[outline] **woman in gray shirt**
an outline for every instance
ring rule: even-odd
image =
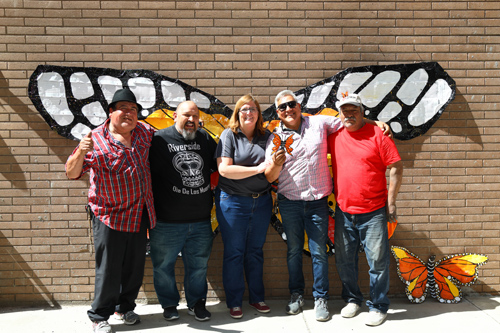
[[[264,301],[265,295],[263,280],[263,252],[262,248],[265,242],[272,211],[272,197],[270,192],[271,186],[264,174],[268,165],[265,161],[265,151],[267,140],[271,133],[263,127],[263,120],[259,103],[252,95],[248,94],[240,98],[237,102],[228,127],[221,135],[216,154],[219,174],[220,174],[215,200],[216,204],[216,214],[224,246],[223,273],[223,281],[226,297],[227,306],[230,310],[231,317],[238,319],[243,316],[242,307],[242,300],[245,289],[244,273],[248,284],[250,305],[260,312],[270,312],[269,308]]]

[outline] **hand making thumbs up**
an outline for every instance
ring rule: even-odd
[[[93,146],[92,133],[90,130],[81,140],[79,145],[80,149],[84,154],[93,150]]]

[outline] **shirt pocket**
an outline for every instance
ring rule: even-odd
[[[126,154],[119,152],[121,153],[114,153],[109,152],[104,155],[104,157],[103,155],[104,163],[109,171],[115,173],[120,173],[127,169],[127,161]]]

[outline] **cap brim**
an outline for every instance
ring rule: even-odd
[[[348,101],[350,102],[336,102],[338,103],[337,106],[337,107],[341,108],[339,107],[349,104],[357,106],[362,106],[362,104],[361,103],[353,102],[352,102]]]
[[[356,102],[352,102],[350,101],[348,102],[337,102],[336,104],[337,108],[341,109],[340,108],[341,106],[351,104],[349,105],[359,106],[357,107],[362,107],[362,104]]]

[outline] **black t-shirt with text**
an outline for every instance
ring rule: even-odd
[[[159,222],[176,223],[183,223],[198,222],[210,219],[213,202],[213,194],[210,183],[210,174],[217,169],[215,157],[216,143],[206,131],[200,129],[196,133],[195,139],[191,141],[185,140],[174,125],[158,131],[154,134],[150,151],[150,162],[155,209]]]

